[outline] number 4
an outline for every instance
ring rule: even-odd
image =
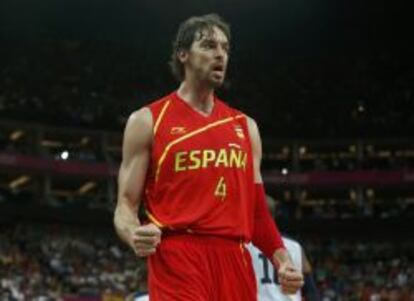
[[[219,198],[222,200],[220,201],[224,201],[224,200],[227,194],[227,188],[225,180],[223,176],[219,178],[219,180],[216,187],[214,195]]]

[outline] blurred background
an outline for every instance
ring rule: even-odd
[[[180,22],[192,15],[217,12],[232,25],[233,36],[228,88],[218,92],[221,97],[258,121],[264,144],[263,173],[267,191],[276,207],[275,217],[282,230],[301,242],[311,261],[322,300],[403,301],[414,300],[414,77],[411,13],[401,1],[255,0],[196,1],[100,0],[0,0],[0,300],[70,300],[74,301],[119,300],[136,291],[145,291],[145,266],[116,238],[112,225],[112,217],[116,196],[116,176],[121,157],[122,132],[127,118],[131,112],[177,88],[167,64],[171,51],[171,42]]]

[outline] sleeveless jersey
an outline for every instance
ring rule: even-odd
[[[145,195],[144,202],[149,219],[162,228],[200,234],[218,235],[250,241],[252,229],[254,209],[254,189],[253,164],[250,139],[245,115],[215,98],[213,110],[209,116],[203,116],[174,92],[166,97],[149,105],[154,121],[152,152],[150,165],[145,185]]]
[[[294,295],[286,295],[282,293],[279,284],[278,285],[277,273],[269,259],[258,249],[252,244],[248,244],[247,248],[250,252],[257,281],[258,295],[258,301],[302,301],[302,296],[300,290]],[[291,257],[293,263],[298,269],[302,270],[302,252],[300,244],[294,240],[282,237],[285,246]]]

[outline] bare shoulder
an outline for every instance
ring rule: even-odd
[[[128,119],[126,126],[126,131],[130,129],[135,130],[143,130],[152,129],[153,125],[153,121],[152,114],[149,108],[145,107],[142,108],[131,113]]]
[[[150,109],[145,107],[133,112],[129,117],[125,127],[124,134],[124,139],[123,143],[124,147],[124,154],[125,156],[125,151],[128,152],[136,150],[138,148],[144,147],[148,147],[152,144],[153,120],[152,115]]]
[[[254,172],[255,183],[261,183],[263,182],[262,177],[260,171],[261,162],[262,154],[262,149],[261,140],[258,128],[256,121],[252,118],[246,115],[247,123],[251,144],[253,156],[254,164],[254,168],[255,174]]]
[[[250,136],[253,141],[257,140],[258,138],[260,141],[260,135],[258,126],[255,120],[251,117],[247,115],[244,116],[246,116],[247,124]]]

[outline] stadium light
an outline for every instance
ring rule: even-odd
[[[86,193],[96,187],[96,182],[90,181],[87,182],[81,186],[78,190],[78,194],[81,195],[85,194]]]
[[[69,157],[69,152],[65,150],[66,151],[61,152],[60,156],[62,158],[60,159],[67,160]]]
[[[12,180],[9,184],[9,188],[11,189],[15,189],[27,183],[30,179],[30,177],[26,175],[24,175]]]
[[[16,130],[14,131],[10,134],[9,139],[12,141],[16,141],[20,139],[25,133],[23,130]]]
[[[59,141],[51,140],[43,140],[42,139],[41,144],[44,147],[55,148],[62,147],[63,145],[63,143]]]

